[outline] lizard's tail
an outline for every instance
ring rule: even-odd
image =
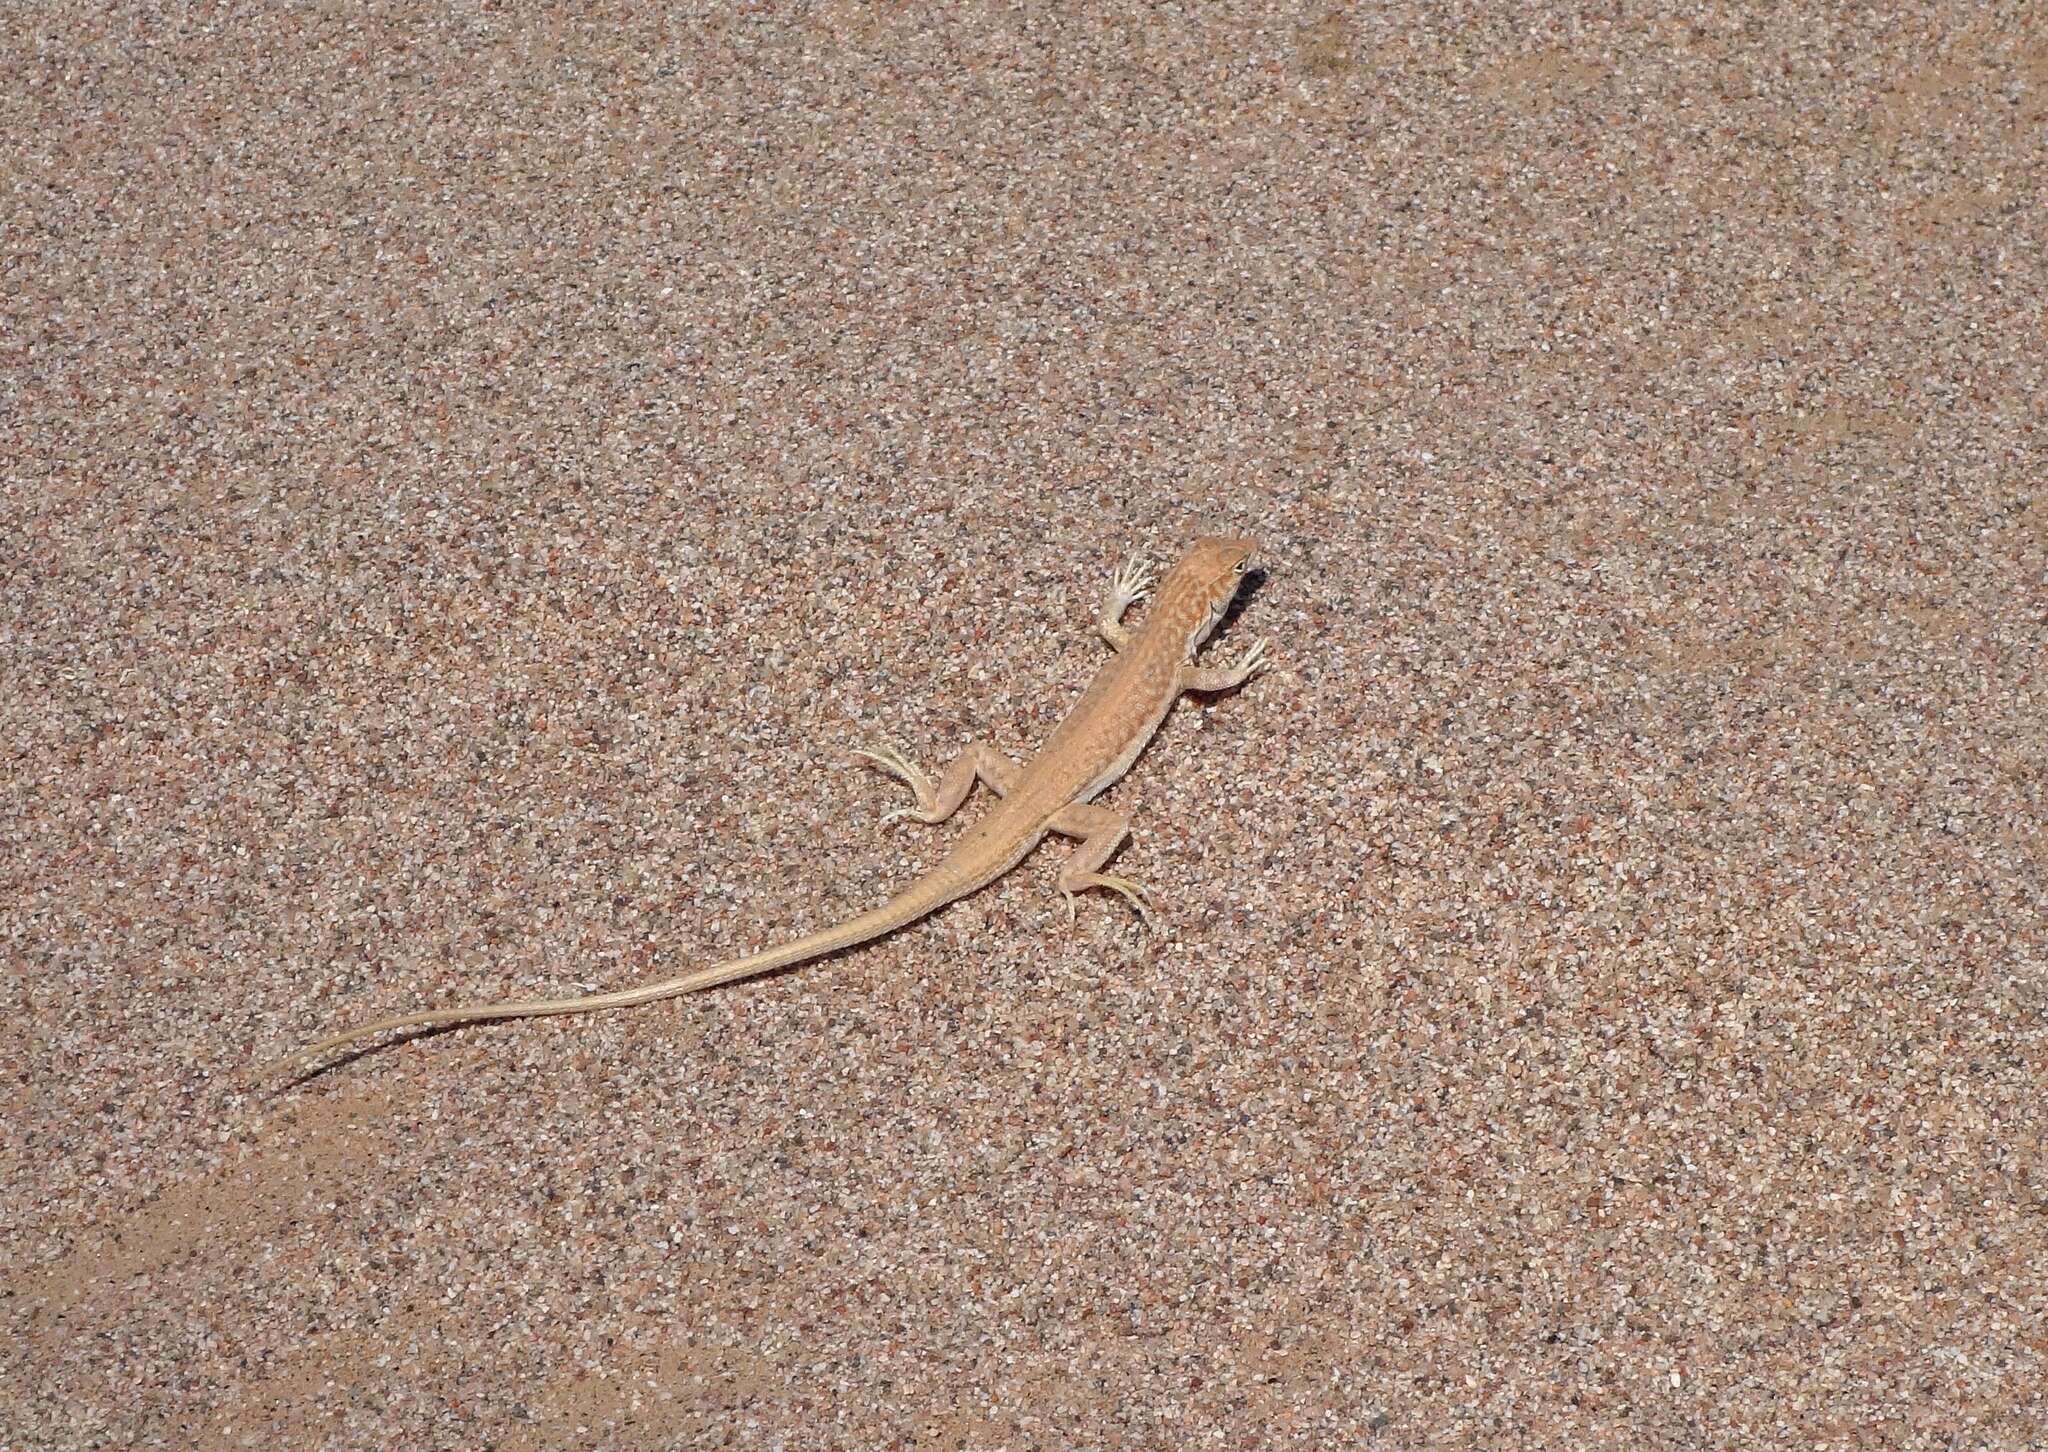
[[[788,967],[882,937],[926,915],[978,885],[939,886],[928,879],[869,912],[763,952],[718,963],[693,972],[627,989],[570,998],[511,1000],[498,1003],[418,1011],[388,1017],[328,1035],[266,1065],[259,1073],[265,1077],[295,1077],[326,1051],[392,1029],[577,1013],[633,1006],[685,994]]]

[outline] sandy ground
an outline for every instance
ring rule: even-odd
[[[0,20],[0,814],[6,1041],[0,1276],[0,1444],[10,1448],[2026,1447],[2048,1440],[2047,504],[2043,495],[2048,39],[2022,6],[1371,9],[767,6],[11,6]],[[251,1068],[330,1027],[417,1006],[633,983],[833,921],[907,881],[957,829],[874,826],[902,793],[844,753],[882,737],[935,764],[974,735],[1027,754],[1105,656],[1087,621],[1125,552],[1167,557],[1204,527],[1256,534],[1266,575],[1214,649],[1268,641],[1278,669],[1238,695],[1182,706],[1112,800],[1137,826],[1116,867],[1157,890],[1168,929],[1148,941],[1113,899],[1062,914],[1055,845],[982,894],[861,953],[656,1008],[415,1037],[274,1090]]]

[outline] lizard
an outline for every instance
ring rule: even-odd
[[[1154,576],[1135,555],[1118,570],[1094,627],[1115,652],[1034,756],[1021,764],[979,740],[969,742],[935,783],[904,754],[885,742],[852,755],[902,779],[916,802],[884,815],[881,825],[906,817],[928,825],[945,821],[961,807],[978,779],[999,799],[939,861],[877,908],[774,947],[640,986],[577,997],[530,999],[402,1013],[327,1035],[272,1063],[270,1071],[283,1076],[307,1067],[328,1050],[392,1029],[576,1013],[639,1005],[761,975],[868,943],[916,922],[997,880],[1053,833],[1079,840],[1055,879],[1072,923],[1077,893],[1091,888],[1113,891],[1128,899],[1148,926],[1153,914],[1145,889],[1129,878],[1100,871],[1129,833],[1129,819],[1093,800],[1128,772],[1182,693],[1234,690],[1267,667],[1264,641],[1255,642],[1233,666],[1199,666],[1193,660],[1236,596],[1256,545],[1248,538],[1206,535],[1194,541],[1152,592]],[[1150,595],[1154,601],[1135,630],[1122,622],[1130,607]]]

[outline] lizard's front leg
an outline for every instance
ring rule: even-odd
[[[999,796],[1007,794],[1020,768],[989,745],[977,741],[969,743],[947,768],[936,788],[927,776],[899,750],[885,743],[873,749],[857,749],[852,753],[903,779],[916,794],[917,806],[895,810],[882,817],[882,826],[902,816],[926,823],[942,822],[956,812],[966,799],[977,777]]]
[[[1154,575],[1134,554],[1124,564],[1113,579],[1111,589],[1097,622],[1097,630],[1113,648],[1121,650],[1130,640],[1132,632],[1120,623],[1122,616],[1130,606],[1150,593]]]
[[[1079,846],[1063,865],[1055,883],[1065,898],[1070,923],[1075,919],[1075,894],[1092,886],[1118,892],[1131,902],[1149,927],[1153,913],[1142,886],[1128,878],[1102,874],[1099,870],[1129,834],[1129,819],[1116,812],[1094,804],[1076,803],[1065,808],[1048,823],[1058,833],[1082,839]]]
[[[1265,642],[1259,641],[1254,643],[1243,659],[1234,666],[1209,668],[1197,667],[1191,664],[1181,666],[1177,683],[1179,690],[1218,691],[1236,688],[1268,667]]]

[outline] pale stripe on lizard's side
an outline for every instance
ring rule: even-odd
[[[1132,560],[1117,574],[1096,628],[1117,652],[1036,754],[1020,766],[981,742],[971,743],[935,784],[891,747],[856,753],[906,780],[916,795],[916,806],[888,814],[930,823],[942,822],[960,808],[977,777],[1000,796],[996,806],[969,829],[946,856],[887,902],[866,913],[777,947],[637,987],[575,998],[518,1000],[399,1014],[329,1035],[274,1063],[280,1074],[303,1068],[328,1049],[396,1028],[573,1013],[643,1004],[772,971],[877,939],[985,886],[1017,864],[1051,832],[1081,839],[1056,879],[1072,918],[1075,893],[1093,886],[1117,891],[1146,914],[1150,913],[1137,883],[1099,871],[1129,831],[1126,818],[1091,801],[1130,769],[1183,690],[1214,691],[1236,688],[1265,667],[1263,642],[1232,667],[1202,668],[1192,664],[1194,654],[1222,618],[1239,588],[1255,545],[1247,538],[1207,537],[1196,540],[1161,583],[1153,606],[1135,632],[1120,623],[1128,606],[1150,593],[1149,576]]]

